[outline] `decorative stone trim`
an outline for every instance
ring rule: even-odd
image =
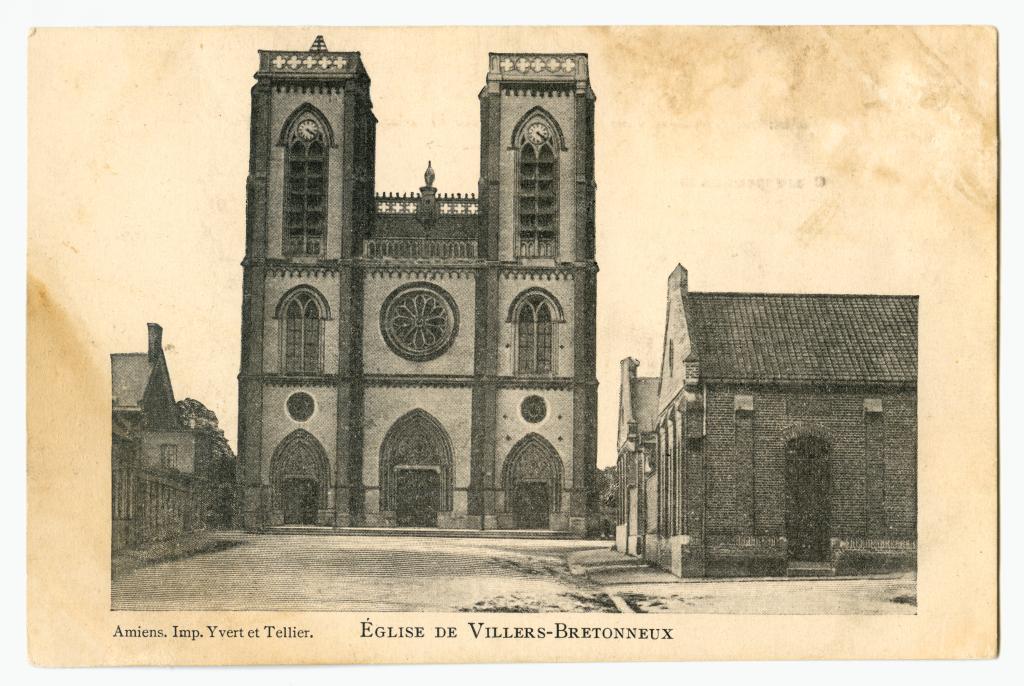
[[[260,51],[260,71],[272,74],[293,74],[297,73],[322,75],[355,73],[360,65],[359,53],[353,52],[304,52],[282,51]]]
[[[537,98],[548,97],[558,98],[571,96],[574,92],[573,84],[569,83],[548,83],[546,84],[532,84],[528,87],[518,86],[503,86],[500,91],[502,96],[525,97]]]
[[[386,278],[415,279],[421,280],[474,278],[476,267],[437,267],[433,268],[416,265],[390,265],[386,266],[380,265],[367,266],[366,273],[370,278]]]
[[[837,547],[841,550],[897,551],[915,551],[917,548],[916,541],[892,539],[868,539],[860,538],[858,539],[839,539],[836,541]]]
[[[575,275],[574,270],[570,267],[538,267],[534,268],[526,267],[510,267],[501,271],[502,278],[516,280],[520,279],[532,281],[549,281],[553,280],[557,281],[564,280],[570,281],[575,279]]]
[[[688,386],[693,386],[699,384],[700,370],[699,362],[695,361],[689,361],[684,363],[683,367],[684,375],[684,384]]]
[[[577,55],[561,54],[502,54],[496,56],[499,69],[503,73],[518,73],[522,74],[533,73],[564,74],[575,74],[577,70],[577,60],[581,58]]]
[[[451,260],[477,259],[477,242],[473,240],[416,238],[392,238],[368,239],[363,241],[363,257],[369,259]]]
[[[719,547],[721,546],[749,548],[785,548],[787,541],[786,536],[781,536],[765,535],[761,536],[745,535],[707,535],[706,542],[709,547]]]
[[[737,414],[742,413],[752,413],[754,410],[754,397],[751,395],[736,395],[734,398],[734,410]]]
[[[473,384],[474,378],[470,376],[416,375],[401,375],[371,374],[363,377],[365,385],[369,387],[407,387],[430,388],[470,388]]]
[[[399,215],[403,214],[408,215],[416,214],[419,201],[422,196],[418,193],[399,194],[397,193],[385,193],[375,195],[375,205],[377,214]],[[457,194],[442,194],[436,197],[439,213],[443,215],[479,215],[479,201],[474,194]]]
[[[335,386],[338,380],[337,375],[332,374],[316,375],[290,375],[275,373],[270,373],[266,374],[250,376],[241,374],[239,378],[254,379],[262,381],[265,385],[298,388],[312,386]]]

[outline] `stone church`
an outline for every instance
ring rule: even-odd
[[[379,193],[374,185],[376,120],[368,73],[358,52],[332,52],[319,36],[308,51],[261,51],[252,98],[243,290],[238,446],[241,524],[250,529],[287,525],[551,530],[584,534],[596,504],[591,485],[596,466],[594,95],[584,54],[490,54],[479,100],[481,131],[478,193],[439,193],[434,184],[444,165],[427,163],[419,193]]]
[[[618,435],[619,513],[616,548],[687,577],[752,576],[826,576],[910,570],[916,567],[917,489],[917,296],[899,296],[697,292],[688,289],[688,272],[679,264],[668,279],[667,318],[660,371],[655,376],[639,377],[637,359],[622,360]]]

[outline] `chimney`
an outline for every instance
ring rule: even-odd
[[[148,323],[148,358],[150,363],[155,363],[162,355],[162,328],[159,324],[153,323]]]
[[[688,293],[688,275],[687,271],[682,265],[677,263],[677,265],[670,275],[668,282],[670,292],[678,290],[684,298]]]

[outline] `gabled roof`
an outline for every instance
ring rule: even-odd
[[[635,358],[625,358],[620,363],[620,378],[619,413],[617,446],[620,450],[632,440],[654,430],[658,413],[658,396],[661,378],[638,377],[636,373],[639,363]]]
[[[143,397],[153,370],[153,366],[147,353],[122,353],[111,355],[112,375],[112,391],[113,409],[141,409]]]
[[[828,295],[689,292],[686,305],[692,345],[700,364],[701,379],[765,382],[786,381],[853,383],[917,383],[917,331],[918,297],[911,296]]]

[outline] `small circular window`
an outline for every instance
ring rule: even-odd
[[[422,361],[433,359],[445,352],[453,342],[458,328],[458,315],[456,306],[450,295],[442,289],[428,283],[420,282],[400,288],[389,295],[382,306],[380,318],[381,332],[387,344],[395,353],[409,360]]]
[[[290,396],[287,401],[287,409],[290,416],[297,421],[306,421],[312,416],[314,409],[314,399],[308,394],[301,391]]]
[[[525,398],[521,404],[521,416],[528,422],[533,423],[537,423],[543,420],[546,416],[547,411],[546,402],[539,396],[533,395]]]

